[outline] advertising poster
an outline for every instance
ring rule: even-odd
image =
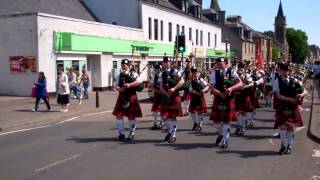
[[[35,73],[36,71],[36,62],[35,57],[31,56],[11,56],[10,59],[10,69],[11,73]]]

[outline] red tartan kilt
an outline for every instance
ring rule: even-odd
[[[116,116],[124,116],[132,118],[137,118],[142,117],[142,113],[141,109],[136,93],[127,95],[121,94],[119,94],[118,97],[116,104],[114,108],[113,115]],[[129,106],[126,108],[123,107],[123,104],[126,99],[129,103]]]
[[[283,111],[284,107],[279,104],[279,108],[276,112],[276,117],[275,128],[279,128],[277,127],[287,124],[285,123],[295,124],[299,127],[301,127],[303,126],[303,122],[301,114],[301,112],[298,106],[293,109],[293,114],[291,116],[287,116],[283,114]]]
[[[192,113],[197,113],[201,114],[203,113],[207,113],[206,102],[205,97],[203,96],[191,95],[191,100],[189,108],[189,112]]]
[[[235,102],[234,98],[230,99],[229,102],[228,106],[228,110],[224,111],[220,111],[218,110],[218,106],[220,102],[216,97],[213,103],[211,117],[210,115],[210,120],[211,120],[216,123],[224,122],[225,123],[229,123],[233,121],[236,121],[237,117],[236,115],[237,115],[235,108]],[[225,100],[224,102],[226,102]]]
[[[278,108],[278,106],[279,102],[278,104],[278,99],[276,95],[276,93],[274,93],[273,96],[274,97],[273,100],[273,109],[277,110]]]
[[[255,108],[260,108],[259,100],[255,91],[252,96],[252,101],[254,109]]]
[[[191,95],[189,91],[185,90],[184,89],[184,93],[181,99],[183,100],[181,101],[190,100],[191,100]]]
[[[158,93],[154,93],[153,104],[151,110],[151,112],[159,112],[161,111],[162,95]]]
[[[254,107],[252,102],[250,96],[245,96],[245,99],[243,100],[237,100],[237,98],[236,99],[236,111],[251,112],[253,111],[255,107]],[[238,97],[238,98],[242,98],[240,97]]]
[[[182,117],[183,115],[181,104],[181,99],[178,92],[175,92],[175,93],[171,95],[171,97],[168,102],[168,98],[166,96],[162,96],[162,100],[161,109],[160,113],[162,117],[164,117],[165,120],[169,118],[171,118]]]

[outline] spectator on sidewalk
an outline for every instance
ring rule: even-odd
[[[88,89],[90,82],[90,78],[86,70],[84,68],[82,71],[81,83],[82,82],[84,90],[83,91],[83,99],[88,99],[89,97],[88,93]]]
[[[70,104],[69,97],[70,90],[69,88],[68,77],[64,72],[62,68],[61,68],[59,69],[58,70],[58,75],[56,83],[57,95],[57,103],[61,105],[61,112],[68,112],[69,102]]]
[[[49,102],[48,95],[46,89],[46,78],[44,74],[44,72],[39,72],[39,77],[37,83],[35,83],[36,88],[37,86],[36,97],[35,108],[31,110],[34,112],[38,111],[39,103],[40,103],[40,99],[43,99],[47,107],[47,111],[50,111],[51,109]]]
[[[75,87],[76,93],[76,97],[79,102],[79,106],[80,105],[82,104],[82,100],[81,85],[81,77],[79,71],[76,71],[76,83]]]
[[[70,94],[71,96],[69,97],[73,98],[76,98],[77,91],[76,86],[76,80],[77,76],[73,68],[70,68],[68,74],[68,79],[70,91],[71,92]]]

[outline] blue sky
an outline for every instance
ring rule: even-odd
[[[226,11],[227,16],[230,15],[241,15],[244,22],[254,29],[259,31],[274,30],[274,19],[277,13],[279,5],[280,0],[219,0],[220,6],[221,9]],[[287,26],[297,29],[300,29],[306,32],[309,38],[308,43],[311,44],[316,44],[320,47],[320,0],[282,0],[283,10],[285,15],[287,19]],[[204,8],[209,8],[211,0],[203,0],[204,4]]]

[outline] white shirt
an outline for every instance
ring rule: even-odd
[[[179,70],[175,69],[174,70],[171,75],[172,75],[176,78],[180,78],[182,75],[182,71],[177,71]],[[161,84],[163,81],[162,75],[161,75],[158,80],[159,83]],[[166,71],[168,74],[169,76],[171,69],[170,67],[170,69],[166,69]]]
[[[212,72],[210,76],[210,82],[212,86],[216,85],[216,71],[212,71]],[[236,80],[240,80],[240,77],[239,76],[235,70],[231,70],[231,77]],[[224,73],[224,77],[226,77],[226,76],[228,69],[225,68],[225,69],[221,71],[221,70],[219,71]]]
[[[57,80],[56,89],[57,87],[57,93],[61,95],[65,95],[70,93],[69,85],[68,80],[68,76],[64,73],[60,74],[62,75],[58,75]]]

